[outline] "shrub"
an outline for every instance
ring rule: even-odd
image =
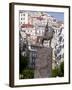
[[[52,77],[54,77],[58,76],[58,68],[56,68],[52,70]]]
[[[64,62],[61,62],[59,70],[59,75],[57,76],[62,77],[64,76]]]
[[[20,62],[19,69],[21,74],[23,70],[28,67],[28,63],[29,61],[27,56],[24,56],[20,55]]]
[[[29,68],[24,70],[23,69],[22,75],[23,75],[22,79],[27,79],[34,78],[34,70]]]
[[[28,65],[29,63],[29,57],[28,56],[24,56],[20,55],[19,59],[20,58],[19,62],[20,60],[19,70],[19,74],[20,72],[19,77],[21,79],[27,79],[34,78],[34,71],[31,67],[30,69]]]
[[[55,76],[63,77],[64,75],[64,62],[61,62],[60,66],[55,68],[55,69],[52,70],[52,77],[57,77]]]

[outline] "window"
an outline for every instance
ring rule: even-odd
[[[35,59],[32,59],[32,65],[34,69],[35,63]]]
[[[62,36],[60,36],[59,39],[60,43],[62,39]]]
[[[25,14],[22,15],[25,16]]]
[[[34,64],[35,63],[35,59],[32,59],[32,63]]]
[[[32,54],[33,58],[35,55],[33,52]]]
[[[61,55],[60,54],[57,58],[59,61],[61,59]]]
[[[22,23],[23,22],[19,23],[22,24]]]
[[[25,29],[24,32],[26,32]]]
[[[21,19],[22,21],[22,18]]]

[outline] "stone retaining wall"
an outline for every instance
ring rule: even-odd
[[[37,59],[35,61],[35,69],[34,78],[44,78],[51,77],[52,67],[52,48],[50,46],[49,48],[45,47],[42,47],[38,48],[37,46]]]

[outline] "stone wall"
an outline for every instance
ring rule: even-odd
[[[44,78],[51,77],[52,67],[52,48],[48,47],[50,48],[44,47],[42,47],[38,48],[37,46],[37,59],[35,61],[35,69],[34,78]]]

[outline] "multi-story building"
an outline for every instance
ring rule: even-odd
[[[62,61],[63,63],[64,57],[64,29],[63,25],[57,30],[55,30],[55,32],[54,36],[52,40],[52,45],[51,43],[53,50],[53,68],[58,64],[59,66]]]
[[[24,24],[21,26],[21,30],[25,32],[27,34],[34,35],[35,37],[35,27],[31,24]]]
[[[29,67],[35,69],[35,61],[37,58],[37,51],[34,47],[34,50],[31,45],[27,46],[29,47],[28,51],[29,59]]]
[[[19,25],[21,26],[23,24],[27,24],[28,22],[28,12],[20,11],[19,14]]]
[[[49,14],[45,12],[41,13],[43,12],[37,12],[33,11],[35,12],[31,11],[33,12],[29,11],[20,11],[20,23],[19,21],[20,25],[20,30],[22,37],[27,39],[29,44],[36,44],[37,38],[37,37],[42,36],[43,36],[45,29],[45,27],[48,21],[48,25],[53,28],[54,28],[55,33],[53,37],[51,45],[53,49],[53,61],[54,59],[53,63],[54,65],[57,65],[55,64],[54,63],[56,63],[56,59],[59,63],[62,58],[63,60],[64,51],[63,53],[64,49],[63,51],[64,47],[64,32],[63,34],[64,29],[63,31],[64,26],[63,22],[55,20],[57,19],[52,16],[48,15]],[[48,43],[49,45],[48,41],[45,41],[44,44],[44,46],[49,46]],[[60,42],[60,39],[62,36],[62,40]],[[61,33],[61,29],[62,27],[62,31]],[[32,55],[31,51],[30,52]]]

